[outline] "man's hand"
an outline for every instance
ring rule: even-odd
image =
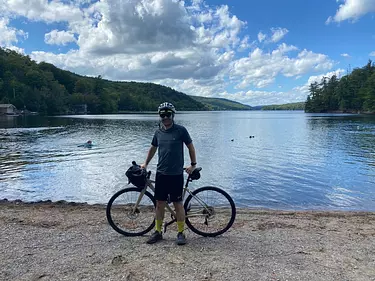
[[[144,163],[140,165],[140,167],[147,170],[147,164]]]
[[[191,174],[194,170],[196,167],[197,166],[190,166],[186,168],[185,171],[189,174]]]

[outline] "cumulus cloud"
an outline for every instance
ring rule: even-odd
[[[259,32],[258,35],[258,40],[259,42],[263,42],[267,37],[267,35],[261,32]]]
[[[16,46],[11,45],[11,46],[6,47],[6,48],[14,51],[20,54],[24,55],[26,54],[24,49],[22,48],[20,48]]]
[[[20,38],[27,38],[28,34],[22,30],[18,30],[15,28],[9,26],[9,19],[7,18],[1,18],[0,16],[0,46],[9,47],[11,47],[13,43],[17,43],[18,42]]]
[[[338,23],[343,21],[350,20],[355,21],[366,14],[370,13],[375,12],[375,0],[344,0],[344,3],[340,5],[334,16],[331,16],[327,19],[326,24],[328,24],[332,22],[336,22]]]
[[[50,32],[45,34],[45,38],[44,40],[46,44],[55,45],[65,45],[71,42],[75,42],[76,40],[73,33],[69,31],[63,31],[53,30]]]
[[[110,56],[98,56],[94,54],[90,54],[80,51],[74,51],[64,54],[56,54],[44,52],[33,52],[29,55],[36,61],[49,61],[62,68],[71,70],[78,73],[84,73],[88,75],[101,75],[107,78],[115,80],[136,80],[140,81],[162,79],[168,77],[174,79],[207,79],[215,77],[220,71],[224,69],[228,62],[233,57],[232,53],[225,53],[218,57],[215,52],[208,50],[204,53],[200,50],[193,49],[176,52],[159,52],[135,55],[117,54]]]
[[[331,69],[333,66],[333,61],[329,59],[326,55],[314,53],[310,51],[306,50],[299,51],[296,57],[292,58],[288,56],[288,52],[297,51],[297,47],[283,43],[278,46],[279,47],[271,52],[265,52],[258,48],[251,52],[248,57],[238,59],[232,63],[232,67],[230,75],[233,80],[240,81],[237,85],[237,88],[245,88],[250,86],[254,86],[258,88],[262,88],[272,84],[277,76],[281,74],[286,77],[294,77],[308,73],[310,71],[322,71]]]
[[[269,43],[276,43],[283,39],[285,36],[289,31],[288,29],[279,27],[273,27],[270,29],[271,33],[271,34],[268,35],[260,31],[257,36],[259,42],[262,43],[262,42]]]
[[[275,43],[280,41],[289,31],[288,29],[284,28],[271,28],[272,33],[271,40],[271,41]]]
[[[178,79],[206,79],[215,77],[227,67],[234,55],[234,50],[245,50],[251,46],[248,36],[240,37],[240,31],[246,24],[235,16],[231,15],[227,6],[220,6],[213,9],[208,7],[201,1],[193,1],[192,6],[185,6],[183,1],[157,0],[126,1],[120,0],[104,0],[91,5],[83,12],[92,21],[86,20],[80,25],[76,23],[70,25],[71,31],[61,32],[54,31],[46,35],[46,42],[53,43],[62,42],[62,38],[73,41],[73,32],[78,35],[77,44],[80,49],[64,54],[53,54],[42,52],[34,52],[30,55],[38,61],[48,59],[60,67],[80,73],[84,72],[91,74],[102,70],[102,75],[111,79],[122,80],[135,79],[152,80],[165,78]]]
[[[350,55],[346,53],[342,53],[341,56],[344,57],[350,57]]]
[[[265,105],[278,104],[282,104],[296,102],[301,102],[306,100],[307,95],[298,91],[271,91],[247,90],[249,91],[240,91],[234,94],[226,93],[228,92],[221,93],[221,96],[227,98],[235,100],[242,103],[247,104],[254,106]]]
[[[94,76],[101,75],[107,79],[120,80],[149,81],[169,86],[188,94],[207,96],[223,96],[241,101],[249,101],[254,102],[264,94],[264,100],[274,101],[286,99],[289,93],[292,100],[299,98],[298,93],[260,91],[256,89],[250,91],[248,87],[263,88],[272,84],[278,76],[298,78],[306,74],[327,71],[332,68],[334,62],[325,55],[283,43],[273,49],[265,51],[258,47],[258,43],[280,43],[289,31],[285,28],[273,27],[265,33],[259,32],[257,37],[252,38],[244,33],[247,23],[231,13],[227,5],[210,6],[202,0],[183,1],[173,0],[52,0],[0,0],[0,17],[25,18],[30,21],[39,21],[47,23],[59,23],[59,30],[55,29],[45,34],[45,44],[64,45],[73,42],[77,44],[67,53],[54,53],[35,50],[28,55],[36,61],[47,61],[61,68],[73,71],[79,74]],[[23,36],[22,31],[10,28],[6,22],[7,34],[6,44],[16,43]],[[237,94],[229,94],[226,89],[235,87],[239,89]],[[241,57],[244,50],[250,50],[248,56]],[[0,35],[0,40],[6,41]]]
[[[89,12],[93,15],[97,15],[98,20],[97,24],[81,30],[78,42],[81,48],[87,51],[103,54],[128,53],[142,53],[156,51],[161,51],[166,49],[175,50],[192,46],[196,38],[196,34],[191,27],[191,22],[186,10],[181,2],[166,0],[142,0],[138,1],[118,0],[107,0],[96,3]]]
[[[3,10],[10,14],[26,17],[28,19],[37,21],[41,20],[48,23],[57,22],[67,22],[82,21],[83,17],[82,11],[78,7],[73,4],[68,4],[61,1],[33,0],[1,0],[0,3],[2,4]]]
[[[312,83],[316,82],[320,83],[323,77],[325,77],[329,79],[333,76],[335,75],[337,78],[341,78],[343,74],[344,76],[345,70],[343,69],[338,69],[334,71],[332,71],[327,73],[314,76],[310,76],[306,84],[302,86],[295,87],[293,90],[296,91],[301,92],[307,95],[309,92],[309,88]]]
[[[261,91],[257,90],[239,91],[233,94],[225,92],[221,92],[220,95],[223,97],[229,98],[243,103],[252,105],[254,106],[261,105],[280,104],[306,101],[307,97],[309,93],[309,88],[310,84],[316,81],[320,82],[323,77],[331,78],[334,74],[335,76],[340,77],[346,72],[342,69],[338,69],[327,73],[309,77],[307,82],[303,86],[299,86],[292,89],[288,91]]]

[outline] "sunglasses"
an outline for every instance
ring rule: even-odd
[[[161,113],[158,115],[162,118],[166,118],[164,117],[170,118],[172,116],[172,112],[166,112],[164,113],[165,112]]]

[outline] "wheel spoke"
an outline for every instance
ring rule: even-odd
[[[193,192],[193,196],[189,196],[185,205],[187,209],[187,224],[193,231],[201,235],[210,236],[215,236],[223,233],[228,230],[233,223],[235,216],[235,207],[233,201],[228,194],[217,188],[213,187],[204,187]]]
[[[137,188],[129,188],[116,193],[110,200],[107,207],[107,217],[110,224],[115,230],[122,234],[132,236],[141,235],[149,231],[153,227],[154,219],[154,201],[152,195],[147,192],[142,196],[141,200],[139,200],[141,193]],[[137,207],[135,203],[139,201],[139,205]]]

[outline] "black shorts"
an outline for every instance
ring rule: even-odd
[[[179,175],[164,175],[160,173],[156,173],[155,182],[155,199],[159,201],[168,201],[168,195],[169,197],[170,202],[180,202],[182,201],[182,197],[184,180],[183,174]]]

